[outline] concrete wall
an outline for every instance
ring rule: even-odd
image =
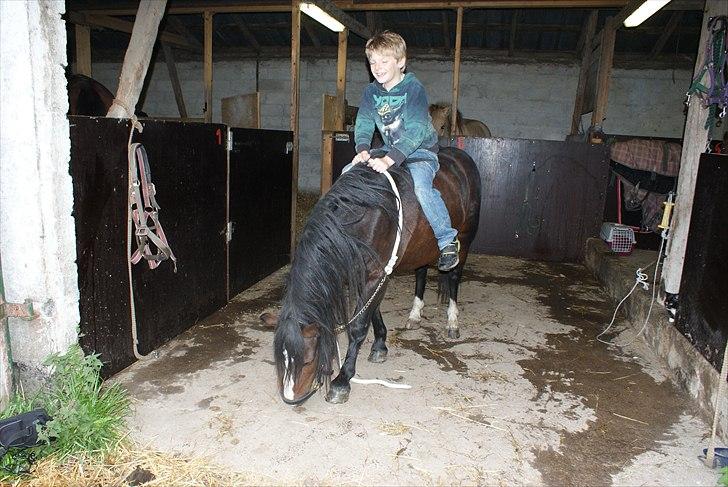
[[[26,382],[25,388],[32,387],[33,379],[42,379],[46,372],[40,365],[50,352],[65,352],[69,345],[76,342],[79,317],[74,221],[71,215],[73,198],[71,178],[69,172],[70,148],[69,127],[66,115],[68,108],[64,70],[66,62],[66,28],[60,16],[66,8],[63,1],[38,0],[26,2],[14,1],[0,1],[0,152],[0,254],[2,258],[2,276],[7,302],[20,303],[30,298],[39,317],[31,322],[9,318],[10,340],[13,358]]]
[[[460,108],[466,118],[479,118],[488,125],[494,136],[554,140],[563,140],[569,132],[578,75],[578,65],[536,64],[505,64],[464,62],[461,66]],[[684,94],[690,82],[691,72],[687,70],[617,70],[613,71],[612,86],[604,129],[607,133],[681,138],[684,124],[683,106]],[[215,64],[213,93],[215,101],[213,120],[220,121],[220,98],[255,91],[257,69],[259,89],[262,93],[262,123],[264,128],[289,129],[290,79],[289,59],[259,61],[221,62]],[[329,59],[304,59],[301,66],[301,122],[300,186],[302,190],[317,191],[319,186],[321,108],[323,92],[336,93],[336,61]],[[450,101],[452,78],[452,62],[412,59],[408,68],[417,75],[425,85],[431,102]],[[154,65],[143,108],[151,116],[179,116],[164,62]],[[201,63],[179,63],[178,68],[188,114],[202,117],[203,95]],[[369,79],[366,62],[360,58],[349,60],[347,76],[347,97],[350,104],[358,105],[362,90]],[[100,63],[93,66],[94,77],[115,91],[121,65]]]

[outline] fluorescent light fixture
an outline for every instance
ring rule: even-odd
[[[634,27],[639,25],[668,3],[671,0],[646,0],[629,16],[625,19],[624,24],[625,27]]]
[[[301,2],[300,7],[301,11],[331,30],[335,32],[342,32],[345,28],[345,26],[315,4],[311,3]]]

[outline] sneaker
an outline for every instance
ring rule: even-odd
[[[441,251],[438,263],[438,269],[443,272],[451,270],[457,266],[459,261],[460,242],[456,237],[452,242],[444,247]]]

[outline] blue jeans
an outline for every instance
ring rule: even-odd
[[[433,181],[436,173],[439,169],[439,162],[436,154],[426,149],[418,149],[408,157],[404,163],[410,171],[413,180],[415,194],[422,208],[423,212],[433,231],[440,250],[453,241],[457,235],[457,231],[452,228],[449,214],[439,191],[433,187]],[[350,164],[342,169],[342,174],[348,171],[354,164]]]

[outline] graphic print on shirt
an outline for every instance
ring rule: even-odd
[[[383,135],[389,146],[396,145],[405,129],[403,118],[403,114],[407,99],[407,93],[400,95],[384,95],[382,96],[374,95],[375,107],[383,126]]]

